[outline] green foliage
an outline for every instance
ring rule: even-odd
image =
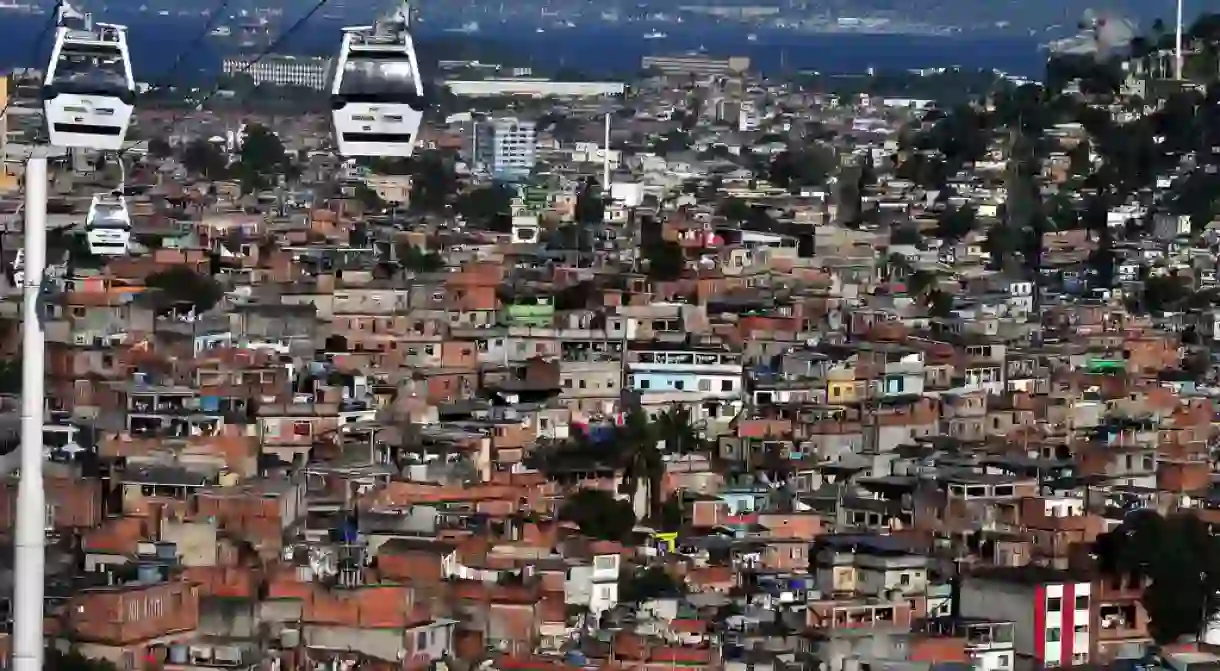
[[[702,438],[692,421],[691,411],[687,407],[680,405],[673,405],[656,416],[653,425],[653,430],[660,441],[664,442],[665,450],[672,453],[685,454],[703,451],[704,447]]]
[[[156,137],[149,140],[147,144],[149,155],[155,158],[161,159],[169,157],[173,155],[173,149],[169,143],[163,138]]]
[[[650,566],[631,573],[621,574],[618,598],[621,603],[640,603],[650,600],[664,598],[673,598],[682,596],[686,591],[683,585],[675,580],[662,566]]]
[[[248,124],[245,129],[238,160],[233,166],[234,175],[241,181],[243,193],[253,193],[271,187],[275,182],[275,178],[285,174],[290,164],[283,144],[279,137],[269,129],[259,124]]]
[[[6,360],[0,360],[0,393],[7,394],[20,394],[22,385],[22,371],[23,369],[22,360],[19,356],[14,358]]]
[[[149,275],[144,284],[151,289],[159,290],[164,308],[175,304],[190,303],[197,314],[205,312],[213,307],[223,297],[223,291],[213,278],[198,273],[185,266],[173,266],[167,270]]]
[[[443,212],[451,196],[458,192],[458,180],[452,164],[438,152],[428,151],[417,155],[412,158],[409,170],[412,178],[411,208],[421,211],[436,213]]]
[[[117,666],[108,660],[87,658],[78,651],[73,650],[65,654],[54,648],[48,648],[44,654],[44,670],[49,671],[117,671]]]
[[[1195,516],[1185,513],[1164,517],[1153,511],[1139,511],[1128,516],[1118,528],[1098,537],[1093,548],[1103,575],[1125,577],[1137,583],[1148,581],[1141,600],[1149,616],[1149,631],[1157,643],[1164,645],[1199,634],[1220,609],[1220,539],[1210,533],[1206,524]]]
[[[454,206],[458,213],[474,226],[483,226],[497,231],[506,227],[504,220],[510,219],[513,194],[509,187],[499,184],[478,187],[458,197]]]
[[[1175,274],[1148,277],[1144,280],[1141,307],[1148,312],[1160,312],[1172,309],[1190,296],[1191,292],[1184,279]]]
[[[659,155],[663,156],[687,150],[691,147],[691,140],[688,132],[684,130],[675,130],[665,134],[653,141],[651,147],[652,151]]]
[[[363,183],[360,183],[355,186],[355,197],[367,211],[381,211],[387,207],[387,203],[381,199],[375,190]]]
[[[909,226],[894,226],[890,232],[890,245],[917,245],[922,240],[922,236],[916,228]]]
[[[678,243],[670,241],[662,241],[656,244],[646,245],[643,249],[644,257],[647,263],[647,274],[652,279],[662,281],[672,281],[681,278],[686,266],[685,253],[683,249]]]
[[[685,506],[680,494],[665,500],[656,519],[653,522],[653,526],[664,532],[675,532],[681,530],[685,523]]]
[[[445,267],[444,259],[440,254],[433,252],[428,252],[414,245],[404,245],[405,249],[400,249],[399,258],[401,265],[407,269],[419,273],[426,273],[438,271]]]
[[[575,220],[581,224],[602,224],[605,214],[605,202],[603,194],[603,190],[595,178],[590,177],[585,180],[578,193],[575,208]]]
[[[740,198],[728,198],[721,202],[717,209],[718,214],[734,222],[743,222],[749,220],[752,215],[752,206]]]
[[[201,138],[197,138],[189,143],[183,150],[182,159],[183,165],[190,172],[212,180],[223,179],[226,175],[229,162],[225,152],[218,146]]]
[[[907,293],[911,296],[922,296],[931,291],[936,291],[937,282],[937,278],[935,274],[931,272],[923,270],[916,270],[908,276],[906,281]]]
[[[768,172],[770,182],[779,187],[795,190],[804,187],[823,186],[837,166],[837,158],[833,149],[820,144],[815,144],[799,150],[781,152],[775,156],[770,164]]]
[[[929,311],[929,315],[933,317],[944,318],[951,318],[954,304],[952,296],[939,289],[934,289],[925,294],[925,300]]]
[[[938,217],[937,221],[936,236],[942,240],[951,241],[956,241],[963,238],[977,227],[977,214],[973,206],[968,205],[961,207],[947,207]]]
[[[630,501],[616,499],[614,495],[603,490],[591,489],[581,489],[567,498],[559,513],[560,519],[577,523],[583,535],[596,539],[623,542],[627,541],[636,521]]]
[[[983,250],[989,254],[991,269],[998,270],[1004,267],[1014,258],[1014,254],[1020,247],[1020,234],[1005,223],[1001,222],[995,224],[988,230],[986,238],[982,245]]]

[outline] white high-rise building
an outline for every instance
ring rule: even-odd
[[[285,55],[267,55],[251,65],[252,57],[242,57],[226,58],[223,62],[223,73],[227,75],[247,75],[257,84],[271,84],[281,86],[294,86],[322,90],[326,88],[331,74],[331,59],[320,57],[308,57]]]
[[[492,175],[501,179],[511,180],[527,177],[534,168],[536,161],[536,147],[535,122],[511,117],[504,117],[479,121],[475,137],[475,161],[483,164]]]

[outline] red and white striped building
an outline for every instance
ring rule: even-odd
[[[1034,566],[984,570],[964,575],[960,582],[955,604],[961,617],[1014,621],[1013,667],[996,666],[992,669],[1014,668],[1018,660],[1050,668],[1080,665],[1090,661],[1094,641],[1091,630],[1092,616],[1091,582],[1074,572]]]

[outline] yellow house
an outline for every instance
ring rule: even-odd
[[[0,192],[16,191],[21,187],[14,164],[10,165],[5,159],[7,146],[7,112],[0,119],[0,164],[2,168],[0,172]],[[0,77],[0,109],[7,109],[9,102],[9,77]]]
[[[858,400],[859,396],[860,383],[855,379],[855,368],[842,367],[831,369],[827,374],[827,403],[834,404],[852,403]]]

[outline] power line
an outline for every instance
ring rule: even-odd
[[[38,62],[39,55],[42,50],[42,46],[48,35],[53,32],[57,25],[57,21],[62,0],[56,0],[49,14],[48,20],[38,35],[33,45],[33,54],[30,60]],[[9,90],[4,108],[0,108],[0,119],[4,119],[8,111],[16,99],[15,90]]]
[[[151,86],[148,93],[169,87],[173,76],[184,61],[187,55],[199,47],[203,40],[207,38],[219,19],[224,16],[232,0],[222,0],[218,7],[213,10],[208,20],[200,31],[186,47],[180,51],[172,64],[160,78],[161,83]]]
[[[245,75],[256,65],[282,45],[297,31],[304,27],[307,22],[331,0],[318,0],[310,10],[285,31],[283,32],[265,48],[244,64],[237,74]],[[195,103],[192,109],[199,109],[220,92],[223,88],[223,84],[218,81],[214,87],[201,99]],[[128,151],[142,144],[146,144],[151,138],[146,138],[138,141],[120,151],[119,156],[120,160]],[[189,109],[186,113],[178,115],[167,124],[167,129],[172,129],[174,125],[183,120],[190,112]]]

